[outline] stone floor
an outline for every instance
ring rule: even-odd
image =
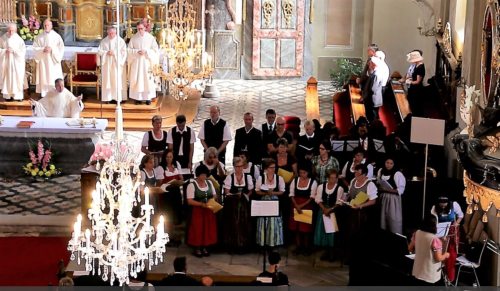
[[[76,215],[80,208],[79,199],[80,184],[79,177],[64,176],[47,183],[29,183],[0,179],[0,235],[57,235],[70,236],[69,226],[73,224]],[[270,81],[214,80],[222,96],[217,98],[201,100],[197,116],[191,125],[197,132],[205,119],[209,117],[208,106],[217,105],[221,108],[221,117],[227,120],[234,137],[234,131],[243,125],[243,114],[248,111],[254,114],[256,127],[265,122],[265,110],[272,107],[280,115],[293,115],[305,119],[305,81]],[[166,261],[162,265],[155,267],[154,272],[168,273],[173,271],[172,261],[175,256],[187,255],[188,259],[189,272],[200,274],[213,274],[256,275],[262,271],[262,256],[256,253],[240,256],[223,253],[214,253],[211,257],[199,259],[191,255],[191,249],[182,243],[180,246],[168,248]],[[321,252],[317,251],[311,257],[295,256],[286,249],[280,249],[283,259],[281,268],[289,277],[292,284],[298,286],[319,286],[346,285],[348,280],[348,268],[340,266],[339,262],[329,263],[318,260]],[[319,82],[318,86],[321,122],[332,120],[332,95],[336,92],[329,82]],[[133,145],[139,150],[143,132],[127,132]],[[198,141],[195,145],[194,162],[199,161],[204,157],[201,145]],[[231,141],[228,146],[227,157],[227,167],[231,168],[232,145],[235,141]],[[71,262],[68,270],[77,270],[83,268]],[[50,198],[46,193],[55,194]],[[103,136],[110,136],[109,132]]]

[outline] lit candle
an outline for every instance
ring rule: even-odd
[[[164,218],[162,214],[160,217],[160,220],[157,226],[157,235],[159,239],[162,239],[164,236]]]
[[[86,247],[89,248],[90,248],[90,230],[88,229],[87,228],[85,232],[86,242]]]
[[[113,250],[117,250],[117,236],[116,232],[113,232],[111,238],[112,248]]]
[[[145,187],[144,191],[145,201],[145,205],[148,206],[149,206],[149,188],[147,187]]]
[[[166,33],[165,29],[164,31],[163,29],[161,33],[162,44],[165,45]]]
[[[143,229],[140,233],[140,248],[145,249],[146,234],[145,233]]]

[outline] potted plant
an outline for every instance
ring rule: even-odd
[[[335,88],[340,88],[347,84],[353,76],[359,76],[363,69],[363,65],[361,59],[345,58],[338,58],[335,62],[335,67],[330,70],[330,77],[332,82],[332,86],[337,87]]]

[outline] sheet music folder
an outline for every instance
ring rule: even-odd
[[[337,152],[343,152],[344,150],[345,145],[345,141],[341,140],[333,140],[331,141],[332,147],[332,151]]]
[[[352,151],[359,146],[359,141],[355,140],[347,140],[345,146],[345,151]]]
[[[279,201],[277,200],[252,200],[251,203],[251,216],[254,217],[274,217],[279,216]]]

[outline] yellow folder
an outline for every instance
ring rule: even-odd
[[[297,210],[298,209],[294,209],[294,219],[295,221],[304,223],[308,224],[312,224],[313,212],[312,210],[302,210],[302,214],[299,214]]]
[[[277,173],[278,175],[282,177],[285,183],[287,184],[291,183],[291,182],[294,177],[294,173],[280,168]]]
[[[355,198],[350,201],[350,205],[353,206],[358,206],[364,203],[369,200],[368,194],[362,191],[358,193]]]
[[[213,213],[217,213],[219,211],[223,208],[223,206],[217,202],[216,202],[214,198],[210,198],[207,203],[207,207],[213,211]]]

